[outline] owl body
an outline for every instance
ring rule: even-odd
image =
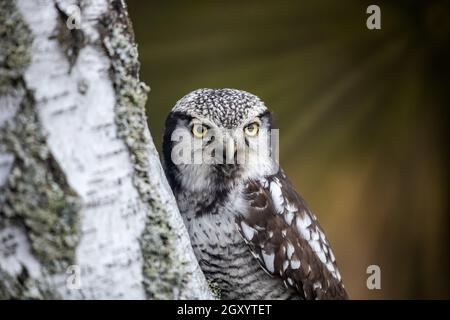
[[[172,110],[167,119],[163,145],[166,174],[189,233],[194,252],[207,279],[220,289],[221,297],[227,299],[346,299],[347,295],[332,251],[315,215],[310,211],[305,202],[295,190],[278,164],[277,159],[272,152],[265,152],[273,149],[271,114],[259,98],[247,92],[233,89],[199,89],[183,97]]]
[[[282,285],[279,280],[273,277],[264,270],[252,254],[242,236],[237,230],[235,219],[235,214],[243,208],[239,208],[245,200],[240,198],[243,194],[243,185],[239,184],[234,187],[220,205],[215,203],[215,197],[209,193],[199,194],[188,192],[182,192],[175,195],[188,230],[193,248],[201,268],[208,280],[220,288],[220,297],[226,299],[294,299],[299,297],[295,291]],[[199,210],[203,210],[201,215],[196,214]]]

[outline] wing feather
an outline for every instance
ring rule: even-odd
[[[305,299],[348,299],[331,248],[315,216],[311,213],[303,199],[296,192],[281,170],[277,174],[258,180],[251,180],[246,185],[244,195],[250,205],[248,211],[244,214],[239,214],[236,218],[239,231],[247,243],[252,253],[258,260],[263,269],[273,277],[279,277],[286,286],[298,291],[301,297]]]

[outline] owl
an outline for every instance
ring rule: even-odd
[[[188,94],[178,101],[167,117],[163,142],[163,153],[166,174],[187,228],[196,257],[208,281],[220,290],[220,297],[224,299],[343,299],[348,298],[329,243],[316,218],[300,195],[295,190],[278,163],[275,145],[277,134],[273,134],[271,113],[258,97],[245,91],[230,89],[199,89]]]

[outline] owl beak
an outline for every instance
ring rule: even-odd
[[[225,144],[224,151],[224,159],[226,159],[225,163],[228,164],[234,164],[236,163],[237,155],[237,142],[232,137],[228,137]]]

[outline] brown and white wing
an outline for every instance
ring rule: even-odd
[[[300,296],[305,299],[348,299],[336,263],[335,258],[328,242],[314,214],[311,213],[303,199],[296,192],[283,173],[280,170],[277,174],[257,180],[252,180],[247,183],[245,190],[245,196],[250,205],[248,212],[237,216],[236,221],[239,231],[249,246],[253,254],[259,261],[261,266],[271,275],[279,278],[286,286],[297,290]]]

